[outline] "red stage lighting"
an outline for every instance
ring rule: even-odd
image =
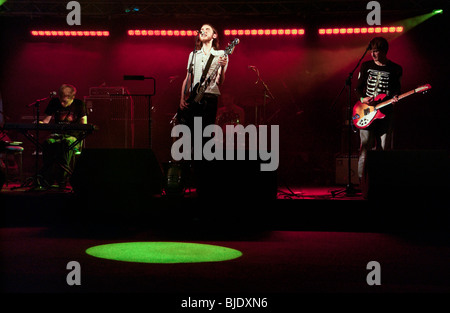
[[[181,36],[195,36],[197,35],[197,31],[189,30],[142,30],[137,29],[133,30],[128,30],[127,32],[128,36],[176,36],[174,37]]]
[[[332,35],[355,34],[369,34],[392,33],[399,33],[403,32],[403,26],[388,26],[380,27],[362,27],[361,28],[357,27],[353,28],[354,27],[340,28],[320,28],[318,31],[319,35]]]
[[[73,31],[53,30],[33,30],[30,32],[32,36],[57,37],[67,37],[71,36],[84,37],[107,37],[110,35],[109,31]]]

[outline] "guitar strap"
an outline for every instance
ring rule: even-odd
[[[202,74],[202,76],[200,80],[200,85],[202,85],[205,79],[210,67],[212,62],[214,58],[214,55],[211,53],[207,63],[204,70]]]

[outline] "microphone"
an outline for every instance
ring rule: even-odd
[[[170,76],[169,79],[169,83],[171,83],[176,80],[179,76],[177,75],[173,76]]]
[[[49,93],[49,96],[41,99],[35,100],[36,101],[25,106],[28,107],[35,106],[39,104],[42,101],[46,101],[44,100],[50,99],[57,95],[56,91],[53,91]]]
[[[371,49],[371,43],[369,43],[366,49],[366,51],[372,50]]]
[[[254,71],[258,77],[257,81],[254,83],[256,84],[260,81],[259,72],[256,67],[257,66],[249,65],[248,64],[248,69],[250,69]]]
[[[197,30],[197,34],[200,35],[204,35],[204,31],[200,30]]]

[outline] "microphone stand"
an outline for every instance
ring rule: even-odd
[[[35,146],[35,175],[26,179],[26,181],[22,183],[19,187],[12,188],[12,190],[24,187],[30,187],[29,191],[43,191],[47,189],[41,184],[39,172],[39,153],[40,147],[39,136],[40,128],[39,124],[40,110],[40,103],[51,98],[56,94],[51,92],[51,95],[45,98],[40,99],[36,100],[32,103],[28,104],[26,107],[36,107],[35,122],[36,126],[35,131],[35,137],[33,140],[31,135],[29,137]]]
[[[186,85],[185,85],[183,94],[186,96],[188,88],[188,83],[189,85],[189,94],[192,93],[193,87],[194,74],[195,58],[197,40],[200,36],[200,32],[197,32],[197,35],[194,44],[194,48],[192,52],[192,58],[189,65],[188,72],[188,77],[186,81]],[[178,112],[176,112],[174,116],[172,118],[169,124],[173,126],[172,127],[176,125],[178,116]]]
[[[186,94],[187,87],[189,87],[187,85],[190,81],[190,84],[189,89],[190,89],[189,93],[193,92],[192,91],[194,78],[194,74],[195,58],[197,44],[197,40],[198,40],[200,36],[200,32],[198,32],[194,45],[194,47],[192,53],[192,58],[189,67],[189,76],[187,82],[186,80],[186,84],[184,94]]]
[[[333,108],[337,101],[345,89],[348,87],[348,98],[347,105],[348,121],[347,119],[348,127],[348,170],[347,184],[345,189],[341,190],[335,190],[331,191],[332,198],[333,197],[344,192],[348,196],[354,196],[357,192],[353,185],[351,181],[351,155],[352,151],[351,140],[351,136],[353,128],[352,119],[352,103],[351,99],[352,85],[352,81],[353,75],[356,70],[360,65],[361,62],[370,48],[370,45],[369,45],[353,70],[351,71],[346,79],[345,84],[341,90],[335,101],[332,106]]]
[[[32,180],[29,192],[30,191],[39,191],[46,190],[46,188],[45,187],[41,185],[38,172],[39,164],[39,128],[40,106],[40,102],[44,100],[47,100],[49,97],[46,98],[37,100],[33,103],[32,103],[27,106],[34,106],[36,109],[35,121],[36,125],[35,136],[36,136],[35,141],[35,149],[36,147],[35,156],[35,176],[31,178]]]
[[[260,125],[260,121],[263,123],[267,122],[266,121],[265,116],[266,110],[265,112],[267,100],[268,97],[272,99],[273,100],[275,99],[271,92],[270,91],[266,83],[262,80],[260,76],[259,71],[256,67],[251,67],[252,70],[254,70],[258,77],[258,80],[254,83],[257,84],[260,80],[262,84],[264,89],[264,96],[262,108],[262,118],[258,118],[258,105],[255,106],[255,122],[256,126]]]

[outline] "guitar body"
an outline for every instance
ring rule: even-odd
[[[189,124],[190,121],[193,121],[194,116],[195,112],[200,104],[201,99],[201,97],[199,97],[199,93],[203,89],[198,82],[194,87],[188,98],[185,100],[188,105],[186,108],[182,109],[179,106],[177,113],[177,120],[179,124]],[[198,97],[200,100],[197,101]]]
[[[360,129],[364,129],[371,125],[374,120],[383,118],[386,116],[379,111],[382,108],[393,103],[393,99],[383,101],[387,94],[380,94],[374,98],[374,105],[369,105],[362,103],[359,101],[354,105],[352,115],[352,122],[354,126]],[[431,85],[427,84],[419,87],[402,94],[398,96],[398,101],[409,96],[420,92],[424,93],[431,89]]]
[[[352,116],[353,123],[356,127],[360,129],[364,129],[371,125],[376,119],[381,119],[385,117],[383,113],[373,105],[369,105],[362,103],[359,100],[354,106]],[[375,103],[382,101],[386,96],[386,94],[380,94],[373,99]]]

